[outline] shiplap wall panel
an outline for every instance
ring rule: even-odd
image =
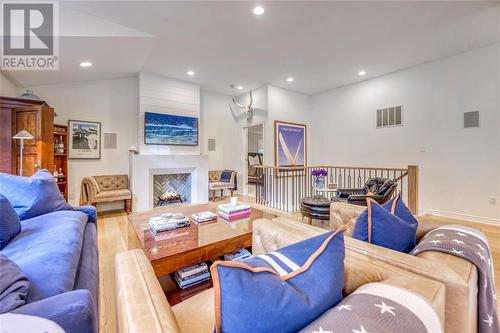
[[[148,145],[144,144],[144,113],[147,112],[170,114],[200,118],[200,87],[197,85],[148,73],[140,73],[140,115],[139,120],[140,124],[139,128],[138,139],[141,153],[147,153],[191,155],[200,155],[200,146],[180,146]],[[200,119],[199,122],[199,128],[201,128]]]

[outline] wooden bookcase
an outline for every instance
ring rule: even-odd
[[[60,190],[67,202],[68,199],[68,156],[68,131],[67,126],[63,125],[54,124],[53,134],[54,140],[54,148],[53,146],[54,154],[54,165],[51,170],[54,174],[54,171],[61,172],[57,177],[57,183]]]

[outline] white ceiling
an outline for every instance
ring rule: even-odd
[[[199,84],[206,89],[232,95],[242,93],[228,87],[232,82],[251,89],[268,83],[309,94],[313,94],[408,67],[500,41],[500,5],[498,1],[444,2],[421,1],[403,2],[346,1],[342,2],[312,1],[263,1],[264,15],[257,17],[252,14],[253,1],[65,1],[60,3],[60,71],[12,71],[7,74],[20,85],[29,87],[39,85],[130,76],[142,71],[151,72]],[[91,60],[95,66],[83,70],[78,64],[84,60]],[[193,78],[185,75],[188,69],[196,70]],[[362,78],[356,74],[362,68],[368,73]],[[296,79],[292,84],[285,81],[290,74]]]

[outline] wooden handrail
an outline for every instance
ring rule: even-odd
[[[418,214],[419,208],[418,202],[419,194],[419,169],[417,165],[412,165],[408,167],[408,207],[414,214]]]
[[[409,169],[405,168],[394,168],[372,167],[364,167],[342,166],[311,166],[289,167],[281,167],[271,166],[257,165],[252,166],[255,168],[261,168],[259,169],[267,168],[283,170],[301,170],[306,169],[337,168],[349,169],[364,170],[390,171],[406,171]]]

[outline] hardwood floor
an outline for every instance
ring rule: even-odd
[[[99,331],[102,333],[112,333],[117,332],[116,324],[115,287],[114,260],[116,254],[127,250],[127,214],[123,211],[117,211],[98,215],[98,236],[99,258],[100,281],[99,282],[100,291],[99,304],[100,311],[99,316]]]
[[[98,217],[98,235],[99,257],[100,281],[100,333],[113,333],[117,332],[116,323],[114,260],[116,254],[134,247],[131,243],[129,247],[127,216],[124,211],[114,211],[101,214]],[[475,223],[471,222],[465,224],[479,229],[487,235],[492,252],[494,266],[496,286],[497,290],[500,290],[500,226]],[[245,201],[251,200],[251,198],[238,196],[240,200]],[[289,217],[300,220],[299,215],[295,214]]]

